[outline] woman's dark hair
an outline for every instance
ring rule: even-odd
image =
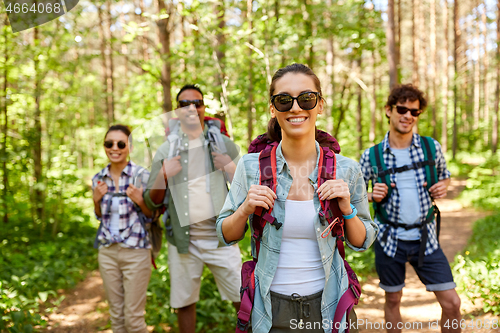
[[[322,93],[320,81],[314,72],[307,66],[302,64],[295,63],[282,68],[281,68],[274,73],[276,74],[273,75],[270,87],[269,96],[270,98],[274,95],[276,82],[278,80],[288,73],[294,73],[303,74],[309,76],[313,80],[315,87],[320,94],[320,98],[322,98]],[[281,128],[276,118],[271,118],[268,124],[267,133],[268,140],[280,142],[282,138]],[[323,145],[323,137],[320,137],[320,141],[318,141],[321,146]],[[318,139],[318,131],[316,131],[316,139]]]
[[[416,87],[411,84],[406,84],[402,85],[398,85],[392,89],[387,101],[386,106],[391,108],[398,103],[405,103],[408,101],[412,102],[418,100],[419,102],[420,109],[423,110],[427,107],[427,102],[424,96],[424,93]]]
[[[132,144],[132,140],[131,131],[129,127],[125,125],[119,124],[114,125],[110,126],[105,135],[104,139],[105,139],[108,133],[111,132],[115,131],[119,131],[123,133],[128,137],[129,143],[131,146]]]

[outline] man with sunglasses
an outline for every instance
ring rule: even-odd
[[[212,271],[222,299],[232,301],[238,310],[240,300],[239,289],[241,285],[241,254],[237,245],[229,247],[219,247],[215,224],[216,219],[223,205],[228,192],[226,181],[231,180],[234,173],[239,152],[236,145],[225,135],[220,134],[222,127],[215,126],[217,120],[206,117],[202,91],[196,85],[186,85],[179,92],[176,99],[179,108],[175,110],[176,118],[170,122],[167,131],[167,140],[158,148],[153,161],[150,179],[144,197],[146,204],[151,210],[166,209],[164,214],[168,247],[168,263],[171,283],[170,294],[170,306],[177,309],[179,328],[181,333],[194,333],[196,326],[196,303],[199,299],[201,279],[205,265]],[[215,141],[224,146],[226,153],[219,149]]]
[[[414,132],[419,116],[427,106],[427,102],[422,92],[410,84],[395,87],[391,92],[385,107],[385,113],[389,121],[389,130],[381,143],[365,151],[362,156],[360,162],[366,185],[372,182],[372,192],[367,194],[369,201],[374,203],[375,221],[380,229],[374,248],[376,269],[380,279],[380,286],[385,292],[385,318],[388,332],[402,332],[400,306],[405,278],[405,266],[408,261],[414,268],[427,290],[434,292],[442,309],[441,324],[442,332],[460,332],[460,299],[455,290],[455,285],[448,261],[439,245],[438,237],[440,216],[433,200],[446,197],[451,173],[447,169],[440,143],[429,137],[423,137]]]

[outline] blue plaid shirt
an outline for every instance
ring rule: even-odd
[[[391,257],[395,256],[398,244],[397,229],[381,223],[376,218],[375,221],[379,227],[380,231],[377,238],[381,246],[386,254]],[[424,184],[426,180],[425,168],[415,169],[420,209],[420,223],[424,222],[427,214],[432,205],[432,199]],[[393,188],[391,197],[382,206],[387,212],[388,218],[391,222],[398,223],[400,219],[399,216],[401,200],[397,184],[397,174],[390,174],[391,182],[397,185]],[[369,149],[366,149],[361,158],[360,163],[366,185],[368,187],[369,181],[376,182],[377,175],[374,171],[374,166],[370,165]],[[436,153],[435,159],[438,178],[440,180],[450,178],[451,174],[447,169],[445,159],[440,145],[435,139]],[[420,135],[415,133],[409,148],[411,163],[419,162],[425,159],[421,144]],[[439,246],[436,231],[436,223],[434,222],[427,224],[428,238],[426,246],[425,255],[433,253]],[[387,168],[397,167],[396,158],[391,149],[389,142],[389,131],[382,142],[383,148],[383,156],[384,162]],[[383,236],[387,228],[389,228],[387,237],[384,241]]]
[[[318,213],[315,218],[314,225],[325,275],[325,284],[322,297],[321,312],[326,333],[330,333],[332,329],[330,326],[339,300],[348,287],[348,279],[344,264],[336,246],[336,238],[329,236],[322,239],[321,234],[327,226],[322,225],[319,218],[320,203],[317,193],[317,181],[319,153],[319,144],[315,143],[318,157],[314,171],[309,175],[309,180],[315,191],[313,199],[315,209]],[[276,271],[279,258],[283,228],[277,229],[266,223],[263,232],[258,261],[255,270],[255,293],[254,304],[251,316],[252,332],[257,333],[268,333],[272,326],[272,311],[270,289]],[[336,165],[337,179],[342,179],[348,184],[351,195],[350,201],[358,211],[357,215],[366,228],[366,238],[361,248],[353,246],[346,237],[346,244],[356,251],[364,251],[374,242],[378,228],[375,223],[371,220],[365,185],[359,164],[352,160],[340,155],[336,155]],[[245,199],[252,184],[259,184],[259,154],[247,154],[242,157],[238,163],[231,187],[223,208],[216,222],[217,233],[220,241],[228,246],[237,242],[226,243],[222,234],[222,223],[224,219],[235,212]],[[285,204],[293,179],[289,172],[289,168],[282,153],[281,142],[276,151],[277,177],[277,198],[271,214],[281,222],[285,222]],[[255,241],[253,236],[251,240],[252,250],[252,255],[255,256]],[[343,317],[342,324],[346,321]]]
[[[100,207],[102,216],[97,218],[102,224],[102,228],[98,236],[99,247],[104,246],[110,246],[111,244],[118,243],[123,247],[136,249],[141,248],[151,249],[147,233],[142,226],[134,203],[127,195],[119,198],[119,235],[112,235],[109,228],[111,219],[110,208],[112,201],[112,193],[116,192],[116,188],[110,173],[109,164],[92,178],[92,190],[96,187],[99,181],[104,181],[108,187],[108,193],[105,194],[101,201]],[[123,170],[119,180],[119,192],[124,193],[136,177],[134,186],[146,188],[149,177],[149,172],[144,169],[140,172],[141,167],[130,161]],[[146,222],[151,222],[151,219],[146,218]]]

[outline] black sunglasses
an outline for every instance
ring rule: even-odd
[[[109,149],[113,147],[114,146],[114,142],[117,142],[115,141],[105,141],[104,143],[104,147]],[[124,141],[119,141],[118,140],[117,145],[119,149],[124,149],[127,145]]]
[[[182,100],[178,101],[178,102],[179,107],[184,107],[188,106],[192,104],[196,106],[196,108],[198,108],[204,105],[204,103],[202,99],[198,99],[194,100]]]
[[[404,106],[395,105],[394,107],[396,107],[396,110],[399,114],[403,115],[410,111],[412,116],[414,117],[418,117],[422,112],[421,110],[417,109],[411,109]]]
[[[286,112],[292,109],[294,100],[296,100],[299,107],[304,110],[311,110],[316,107],[317,104],[320,97],[320,92],[304,92],[293,98],[290,94],[279,94],[271,96],[271,102],[275,109],[280,112]]]

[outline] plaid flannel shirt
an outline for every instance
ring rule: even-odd
[[[100,206],[102,217],[95,216],[102,224],[102,228],[98,236],[99,247],[103,246],[107,247],[115,243],[119,243],[122,247],[138,249],[139,248],[151,248],[147,233],[142,226],[134,203],[127,195],[119,198],[119,235],[112,235],[109,228],[111,219],[110,206],[112,202],[112,193],[117,191],[109,170],[110,164],[93,177],[92,182],[92,190],[96,187],[99,181],[104,181],[108,187],[108,191],[101,200]],[[132,182],[135,174],[137,176],[134,186],[146,188],[149,177],[149,172],[145,169],[138,175],[138,170],[139,166],[130,161],[121,173],[119,180],[119,193],[125,193],[128,187]],[[151,222],[151,218],[146,218],[145,222]]]
[[[394,257],[396,253],[398,244],[397,229],[381,223],[375,218],[380,230],[377,238],[385,253],[390,257]],[[424,223],[427,214],[432,205],[432,199],[424,184],[426,180],[425,168],[415,169],[420,209],[420,223]],[[400,220],[399,214],[400,210],[401,200],[397,184],[397,174],[390,174],[391,182],[397,185],[393,188],[391,197],[381,206],[387,211],[388,217],[391,222],[398,223]],[[374,166],[370,165],[369,148],[363,154],[360,160],[361,168],[367,188],[370,180],[372,181],[372,186],[376,182],[377,174],[374,170]],[[434,141],[436,148],[436,168],[439,180],[450,178],[451,174],[449,170],[447,170],[446,163],[440,144],[435,140]],[[412,163],[423,161],[425,160],[424,154],[421,145],[420,135],[415,133],[409,148],[410,158]],[[436,221],[427,224],[428,238],[426,246],[425,255],[433,253],[439,246],[436,231]],[[382,142],[383,148],[383,156],[384,162],[387,168],[397,167],[396,158],[391,149],[389,142],[389,133],[388,131]],[[383,238],[387,228],[390,228],[386,239]]]

